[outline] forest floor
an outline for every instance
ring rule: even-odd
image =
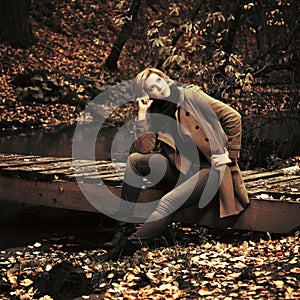
[[[300,249],[299,232],[283,236],[274,235],[267,233],[232,231],[219,232],[211,229],[194,226],[184,227],[178,224],[171,224],[170,229],[172,238],[167,238],[153,247],[145,247],[137,251],[133,256],[122,258],[115,262],[99,263],[96,258],[106,251],[95,244],[95,238],[83,241],[75,234],[57,235],[53,234],[22,247],[5,249],[0,252],[0,299],[171,299],[300,299]],[[77,122],[86,106],[99,93],[107,88],[131,79],[144,63],[141,61],[136,62],[135,67],[113,73],[108,72],[103,65],[112,45],[116,33],[107,27],[107,20],[98,20],[99,15],[110,15],[112,8],[109,3],[99,8],[102,14],[95,12],[88,14],[88,19],[77,21],[80,17],[73,8],[75,2],[69,5],[63,1],[55,4],[61,13],[50,18],[45,10],[40,14],[32,12],[31,17],[33,31],[37,38],[36,44],[26,49],[16,49],[0,42],[0,123],[2,134],[9,134],[13,132],[50,130],[62,126],[69,126]],[[132,113],[130,106],[114,112],[113,121],[122,122]],[[104,234],[92,227],[88,229],[89,233]],[[92,28],[98,28],[101,22],[101,39],[98,31]],[[38,1],[34,5],[33,9],[37,9]],[[83,9],[88,9],[88,5],[83,5]],[[124,92],[121,85],[120,91]]]
[[[64,232],[48,234],[27,244],[27,246],[4,249],[0,252],[0,278],[0,299],[108,299],[275,299],[300,299],[300,250],[299,231],[294,235],[283,235],[245,231],[227,230],[222,231],[201,227],[172,223],[162,239],[158,239],[155,245],[139,249],[131,256],[123,257],[114,262],[99,262],[98,258],[107,251],[98,245],[110,239],[113,230],[107,227],[84,224],[84,219],[72,230],[69,223]]]

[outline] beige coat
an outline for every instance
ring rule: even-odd
[[[221,123],[226,142],[226,148],[233,163],[225,167],[224,175],[219,188],[220,218],[238,214],[246,208],[249,203],[248,194],[242,179],[241,172],[237,163],[239,156],[241,145],[241,137],[242,127],[240,114],[229,106],[207,95],[198,86],[190,86],[185,88],[179,88],[180,92],[180,98],[178,104],[178,108],[176,112],[176,118],[192,138],[199,149],[209,161],[211,154],[210,142],[208,137],[201,125],[205,120],[198,121],[190,112],[183,108],[184,101],[189,100],[189,103],[195,103],[195,107],[202,101],[206,101]],[[178,169],[182,172],[186,172],[192,163],[187,159],[181,160],[172,137],[172,133],[165,132],[162,134],[149,133],[149,125],[146,119],[142,121],[137,121],[136,128],[137,136],[140,136],[136,141],[135,145],[138,151],[142,153],[149,153],[154,150],[157,140],[163,141],[172,147],[175,150],[171,156]]]

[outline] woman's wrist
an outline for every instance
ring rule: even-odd
[[[146,119],[146,112],[140,112],[139,110],[138,115],[138,120],[142,120]]]

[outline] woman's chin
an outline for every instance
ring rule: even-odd
[[[162,96],[161,94],[161,99],[166,99],[170,97],[171,93],[169,92],[164,93]]]

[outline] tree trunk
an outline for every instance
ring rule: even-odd
[[[105,64],[110,71],[115,71],[118,69],[117,65],[122,49],[124,46],[127,40],[130,36],[133,30],[133,27],[137,17],[138,12],[141,2],[141,0],[133,0],[131,7],[125,22],[120,33],[117,38],[114,44],[110,54],[107,59],[105,63]]]
[[[240,29],[240,25],[241,19],[243,15],[243,8],[241,4],[239,3],[233,13],[234,19],[232,22],[227,35],[226,39],[224,39],[223,44],[223,49],[229,57],[231,53],[232,54],[234,46],[235,38],[237,33]]]
[[[35,42],[35,38],[31,30],[29,21],[28,20],[28,16],[30,1],[28,0],[2,0],[0,3],[0,34],[3,40],[8,43],[12,46],[16,48],[25,48],[30,46]]]

